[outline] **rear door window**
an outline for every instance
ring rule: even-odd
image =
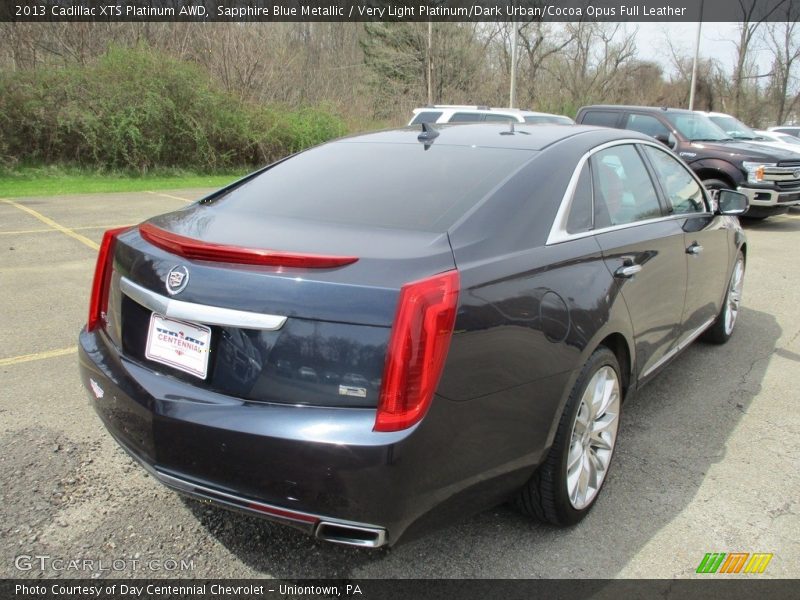
[[[644,163],[633,145],[625,144],[603,150],[593,155],[591,159],[593,176],[595,229],[637,222],[663,216],[656,189]]]
[[[669,129],[656,118],[650,115],[636,114],[629,114],[625,128],[643,133],[654,138],[659,135],[669,138],[671,133]]]

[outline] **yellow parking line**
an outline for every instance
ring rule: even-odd
[[[70,229],[59,224],[51,219],[28,207],[17,203],[9,199],[2,199],[2,201],[19,209],[27,213],[36,218],[50,227],[61,232],[78,241],[90,248],[94,250],[99,250],[99,245],[90,239]]]
[[[0,231],[0,235],[19,235],[24,234],[47,233],[55,231],[55,230],[51,228],[45,229],[18,230],[10,231]],[[117,228],[125,226],[123,225],[97,225],[95,226],[89,226],[73,227],[71,231],[88,230],[97,230],[95,229],[104,230]]]
[[[74,353],[77,351],[77,346],[72,346],[72,347],[55,350],[12,357],[8,358],[0,359],[0,367],[12,365],[39,360],[62,356]]]
[[[187,203],[193,202],[192,200],[173,195],[168,194],[161,192],[147,191],[146,193],[159,196],[177,200]]]

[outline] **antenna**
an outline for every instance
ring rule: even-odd
[[[422,130],[417,139],[422,142],[429,142],[433,140],[440,135],[440,132],[434,128],[431,124],[424,122],[421,123]]]

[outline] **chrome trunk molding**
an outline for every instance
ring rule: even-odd
[[[120,280],[120,288],[122,292],[137,303],[150,310],[165,317],[205,324],[258,330],[273,331],[278,330],[285,324],[287,317],[283,316],[250,312],[182,301],[160,295],[137,284],[123,276]]]

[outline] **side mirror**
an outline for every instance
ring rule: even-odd
[[[656,140],[663,144],[671,149],[674,149],[676,145],[676,140],[671,136],[666,135],[662,134],[658,134],[654,136]]]
[[[719,190],[717,197],[718,213],[724,215],[740,215],[746,212],[749,207],[748,197],[743,193],[731,190]]]

